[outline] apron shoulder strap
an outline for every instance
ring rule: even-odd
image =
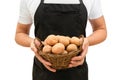
[[[79,0],[81,4],[82,2],[83,4],[83,0]]]
[[[44,3],[44,0],[41,0],[41,3]]]

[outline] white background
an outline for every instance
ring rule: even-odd
[[[0,0],[0,80],[32,80],[32,71],[33,57],[34,55],[32,51],[28,48],[23,47],[16,44],[14,40],[15,33],[16,27],[17,22],[19,14],[19,6],[20,0]],[[120,8],[119,0],[101,0],[102,4],[103,13],[105,17],[106,23],[107,24],[108,36],[106,40],[102,43],[98,45],[90,47],[87,56],[87,60],[89,68],[89,80],[120,80],[119,74],[120,70],[120,55],[119,57],[120,52],[119,48],[120,42],[120,37],[119,39],[120,31],[119,29],[120,25],[120,13],[119,6]],[[91,32],[91,27],[89,23],[88,24],[87,30],[87,34],[88,36]],[[32,28],[31,33],[33,33],[33,29]],[[33,34],[29,34],[32,36],[33,36]]]

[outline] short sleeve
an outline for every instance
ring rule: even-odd
[[[104,14],[102,12],[101,1],[99,0],[93,0],[90,11],[89,16],[88,14],[89,19],[95,19],[100,17]]]
[[[26,0],[21,0],[20,5],[19,17],[18,22],[24,24],[31,24],[32,22],[32,18],[26,3]]]

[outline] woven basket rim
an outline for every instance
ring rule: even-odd
[[[83,50],[77,49],[79,50],[72,51],[66,54],[61,54],[63,53],[59,54],[49,53],[43,53],[41,49],[39,52],[40,55],[44,55],[55,56],[61,56],[66,55],[64,56],[69,55],[71,55],[72,54],[81,52]]]

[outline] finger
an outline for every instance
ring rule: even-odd
[[[72,60],[83,60],[81,59],[85,58],[86,55],[88,50],[88,46],[87,45],[83,47],[83,52],[82,50],[81,55],[73,57]]]
[[[76,56],[72,58],[72,61],[78,61],[84,58],[81,57],[83,56]]]
[[[51,63],[43,59],[41,60],[42,62],[43,63],[50,66],[53,65]]]
[[[39,61],[43,64],[51,66],[52,64],[49,62],[45,60],[37,53],[35,54],[37,55],[35,55]]]
[[[87,46],[89,46],[89,42],[87,38],[84,38],[84,43],[83,41],[82,49],[83,49]]]
[[[84,59],[76,61],[71,61],[71,64],[75,65],[79,64],[79,65],[83,63]]]
[[[87,51],[87,49],[85,50],[81,53],[81,55],[73,57],[71,60],[74,61],[79,61],[85,58]]]
[[[83,51],[82,50],[81,55],[73,57],[72,60],[80,60],[84,59],[86,55],[88,50],[88,46],[84,46]]]
[[[68,68],[72,68],[74,66],[71,64],[69,64]]]
[[[74,67],[75,67],[80,64],[76,63],[78,62],[72,61],[71,61],[70,65],[69,63],[69,68]]]
[[[69,64],[69,68],[76,67],[80,64],[76,63],[73,63],[75,64],[70,63],[72,64]]]
[[[82,48],[84,51],[87,47],[88,49],[89,43],[89,42],[87,38],[84,38],[84,42],[83,43]]]
[[[37,49],[35,47],[31,47],[31,50],[35,53],[37,53]]]
[[[49,62],[45,60],[40,56],[39,55],[38,59],[47,69],[53,72],[55,72],[57,71],[49,66],[53,65]]]
[[[37,52],[37,48],[35,47],[34,40],[33,40],[30,45],[31,50],[35,52],[36,53]]]
[[[38,39],[34,39],[34,43],[37,49],[38,48],[40,47],[40,43]]]
[[[80,56],[83,58],[86,56],[88,50],[88,46],[87,45],[85,46],[84,47],[83,51]]]
[[[47,65],[44,65],[49,71],[56,72],[56,69],[54,69]]]
[[[80,61],[71,61],[71,64],[69,64],[69,67],[76,67],[83,64],[84,63],[84,59]]]

